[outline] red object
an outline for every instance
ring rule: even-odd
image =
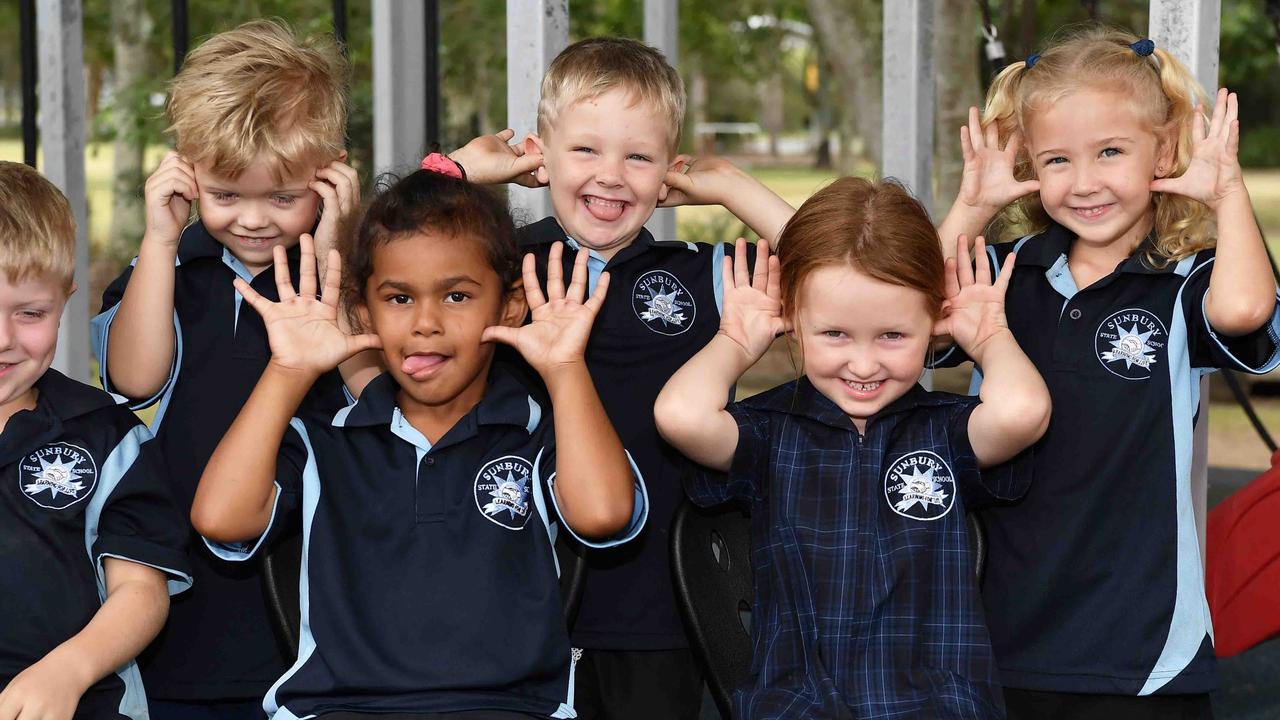
[[[1216,652],[1219,657],[1234,656],[1280,633],[1280,450],[1271,457],[1271,468],[1226,499],[1207,514],[1206,593],[1213,620]]]
[[[459,179],[465,179],[460,165],[453,160],[442,154],[433,152],[424,157],[421,163],[421,169],[438,173]]]

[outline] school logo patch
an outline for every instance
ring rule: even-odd
[[[633,308],[638,318],[651,330],[660,334],[672,336],[683,333],[691,327],[696,315],[696,307],[689,292],[675,276],[665,270],[653,270],[642,275],[636,281],[632,294]]]
[[[85,449],[68,443],[52,443],[23,458],[18,467],[18,481],[20,490],[29,500],[42,507],[55,510],[64,509],[88,497],[96,485],[98,470],[95,460]]]
[[[526,460],[517,456],[506,456],[487,462],[476,476],[474,490],[477,508],[485,518],[506,529],[519,530],[525,526],[530,514],[530,484],[532,480],[532,465]]]
[[[1102,365],[1115,375],[1130,380],[1142,380],[1151,377],[1158,356],[1165,347],[1167,340],[1167,332],[1161,321],[1151,312],[1138,308],[1130,308],[1114,313],[1099,326],[1095,340],[1096,353]]]
[[[930,521],[943,517],[949,512],[954,504],[955,482],[951,468],[940,456],[930,451],[915,451],[902,456],[889,467],[884,478],[885,497],[889,505],[897,514],[917,520]]]

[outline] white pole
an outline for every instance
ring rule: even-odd
[[[935,107],[935,73],[933,53],[934,0],[899,0],[884,3],[883,32],[883,111],[881,176],[896,178],[906,185],[929,211],[933,212],[932,163],[934,143]]]
[[[60,188],[70,202],[77,230],[75,260],[75,276],[79,289],[70,299],[63,314],[53,366],[68,376],[81,381],[90,381],[89,316],[89,260],[85,166],[86,92],[83,68],[82,7],[80,0],[40,0],[37,4],[37,43],[39,62],[40,133],[43,151],[43,174]]]
[[[644,0],[644,41],[662,52],[671,66],[678,67],[678,0]],[[659,208],[645,225],[657,240],[676,240],[676,210],[669,208]]]
[[[515,129],[515,139],[523,139],[528,133],[536,132],[536,118],[542,77],[552,60],[568,43],[568,0],[507,0],[507,90],[508,126]],[[545,189],[533,189],[512,185],[510,189],[511,206],[520,223],[537,221],[553,213],[549,196]]]
[[[415,168],[426,148],[425,126],[427,82],[426,73],[426,51],[421,41],[426,19],[426,3],[395,0],[373,0],[372,8],[373,100],[374,106],[373,131],[373,157],[375,173],[392,172],[402,174]]]

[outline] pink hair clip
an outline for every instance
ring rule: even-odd
[[[445,175],[451,177],[464,180],[466,179],[466,174],[461,165],[447,156],[437,152],[433,152],[424,157],[420,165],[421,169]]]

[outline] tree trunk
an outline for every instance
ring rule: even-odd
[[[114,60],[113,69],[113,101],[112,118],[115,134],[112,194],[113,202],[111,230],[108,242],[108,251],[117,258],[126,258],[136,252],[145,228],[143,196],[143,158],[146,138],[142,130],[143,115],[149,107],[139,88],[148,71],[147,42],[153,23],[147,12],[144,0],[115,0],[111,6],[111,18]]]
[[[840,101],[838,109],[846,136],[850,130],[862,140],[862,156],[878,164],[881,154],[881,125],[882,121],[881,70],[880,5],[870,3],[854,3],[847,0],[807,0],[810,17],[823,49],[831,64]],[[848,157],[847,143],[841,153],[842,161]],[[853,169],[846,164],[841,170],[847,172]]]
[[[967,123],[968,108],[982,103],[976,30],[978,19],[973,0],[938,0],[935,6],[934,41],[935,65],[938,71],[936,78],[937,118],[935,133],[935,160],[938,208],[947,207],[958,191],[963,161],[958,129]]]

